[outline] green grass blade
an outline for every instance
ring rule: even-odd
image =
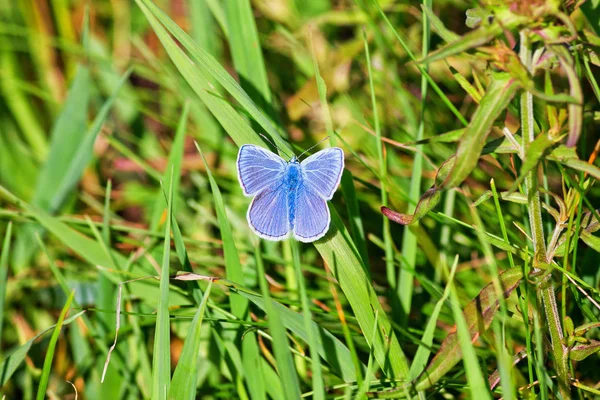
[[[401,268],[398,279],[397,288],[397,295],[400,301],[402,322],[407,323],[411,308],[414,285],[414,276],[405,268]],[[423,152],[417,151],[413,160],[412,172],[410,181],[408,213],[414,212],[420,196],[423,168]],[[418,248],[417,237],[410,228],[406,225],[402,241],[401,252],[403,256],[405,266],[414,270],[416,266]],[[428,108],[427,105],[428,83],[424,73],[421,77],[421,109],[420,118],[415,139],[417,142],[423,139],[425,130],[426,118],[425,113]],[[430,23],[426,13],[423,11],[422,56],[426,57],[428,53],[430,44]],[[424,10],[431,7],[431,0],[423,0],[422,7]],[[428,72],[428,68],[426,65],[423,70]],[[420,150],[422,146],[416,146]]]
[[[66,315],[70,308],[71,303],[74,297],[75,291],[72,291],[69,296],[63,308],[53,332],[47,349],[37,393],[36,400],[44,400],[46,396],[46,392],[52,367],[52,363],[56,346]]]
[[[46,329],[12,351],[5,357],[0,365],[0,386],[4,387],[10,380],[10,379],[19,366],[24,360],[35,341],[40,337],[44,335],[48,332],[54,329],[57,325],[55,324]],[[66,326],[80,317],[86,312],[82,311],[62,321],[62,325]]]
[[[312,358],[311,368],[312,374],[312,395],[313,399],[324,399],[325,397],[323,378],[321,368],[321,361],[318,352],[317,331],[314,326],[305,282],[300,263],[299,244],[295,240],[290,240],[292,251],[293,264],[296,274],[296,279],[299,289],[304,321],[304,327],[307,334],[307,340]]]
[[[12,235],[12,222],[9,222],[6,231],[4,239],[2,246],[0,257],[0,345],[2,344],[3,330],[4,313],[5,309],[4,307],[6,294],[6,288],[8,272],[8,261],[10,253],[10,246]]]
[[[437,302],[426,326],[425,330],[421,339],[421,343],[418,348],[410,368],[410,379],[413,380],[418,377],[425,367],[431,351],[430,349],[433,343],[433,339],[438,318],[443,306],[450,294],[450,285],[453,281],[457,266],[458,264],[456,259],[452,266],[447,285],[441,298]]]
[[[171,184],[170,180],[172,175],[174,177],[173,188],[174,198],[179,192],[181,172],[181,166],[183,157],[188,117],[190,109],[190,102],[186,101],[183,108],[169,155],[167,166],[163,174],[162,180],[164,187],[169,187]],[[155,231],[158,229],[164,209],[163,204],[164,194],[160,191],[158,192],[150,225],[150,230]]]
[[[264,309],[267,316],[273,343],[278,372],[281,384],[287,400],[294,400],[300,398],[300,388],[297,374],[292,355],[289,349],[285,329],[282,323],[280,312],[275,303],[271,298],[269,291],[268,284],[265,277],[265,273],[261,250],[258,244],[255,249],[255,254],[259,284],[261,289],[262,298],[264,299]]]
[[[254,92],[253,99],[262,109],[264,113],[269,114],[269,108],[271,107],[272,97],[269,85],[260,42],[252,10],[251,5],[249,0],[233,0],[225,3],[224,5],[229,34],[228,38],[232,57],[235,68],[240,78],[240,83],[245,92],[251,94]]]
[[[343,343],[327,330],[319,326],[316,322],[312,321],[313,330],[317,331],[317,352],[330,366],[332,372],[346,382],[355,382],[357,378],[351,354],[349,350]],[[284,327],[306,342],[309,340],[303,316],[296,312],[273,300],[272,305],[276,310]],[[235,288],[237,292],[268,313],[266,300],[256,293],[240,286],[236,285]],[[364,369],[364,365],[360,364],[360,368]]]
[[[363,39],[368,73],[372,110],[374,125],[378,158],[381,190],[380,189],[381,203],[381,207],[387,207],[388,203],[387,193],[387,162],[384,153],[384,144],[382,137],[373,79],[373,71],[371,65],[371,60],[369,47],[366,32],[363,32]],[[391,290],[395,290],[397,286],[396,267],[394,263],[393,248],[393,241],[391,236],[390,221],[386,216],[382,216],[382,230],[384,242],[386,273],[388,283]]]
[[[346,203],[349,220],[350,230],[354,242],[358,250],[364,265],[369,269],[369,263],[367,246],[364,228],[362,218],[360,212],[358,199],[357,197],[352,174],[349,170],[345,170],[342,175],[341,184],[342,192]]]
[[[259,109],[248,95],[223,67],[207,52],[196,43],[178,26],[155,5],[148,0],[136,0],[137,4],[141,7],[156,33],[161,29],[156,24],[152,22],[152,16],[159,21],[181,44],[189,53],[196,64],[195,73],[198,74],[198,68],[200,68],[201,74],[206,78],[210,76],[218,82],[250,115],[257,122],[258,122],[279,148],[291,151],[290,147],[281,137],[273,125],[269,120]],[[261,144],[263,143],[257,135],[248,139],[247,143]],[[167,40],[160,39],[164,46],[177,46],[169,36]],[[173,61],[179,70],[182,66],[183,60]],[[210,90],[211,86],[205,84],[202,90]],[[225,128],[227,132],[231,134],[229,129]],[[187,62],[189,65],[189,58]]]
[[[506,73],[499,73],[494,75],[490,84],[477,109],[474,113],[457,149],[455,165],[444,185],[445,187],[450,188],[455,187],[462,183],[471,172],[477,165],[487,137],[490,132],[492,126],[495,121],[507,107],[519,88],[518,83]]]
[[[167,199],[167,214],[165,226],[165,234],[163,250],[163,258],[161,266],[160,287],[160,296],[158,300],[156,327],[154,343],[153,366],[153,382],[152,399],[157,400],[166,399],[169,389],[169,385],[171,373],[170,364],[170,326],[169,301],[170,256],[171,238],[171,227],[173,195],[173,175],[171,170],[171,176],[169,190]]]
[[[379,313],[379,329],[374,342],[369,342],[370,338],[366,338],[370,346],[374,346],[374,355],[382,371],[391,379],[407,379],[409,370],[408,362],[393,331],[389,320],[384,312],[358,254],[357,250],[339,216],[334,208],[330,205],[331,219],[330,231],[325,240],[315,242],[315,246],[331,270],[334,276],[338,281],[351,306],[353,311],[362,330],[368,332],[373,326],[375,313]]]
[[[194,316],[178,362],[174,372],[169,391],[168,399],[192,399],[196,398],[196,387],[198,372],[198,356],[202,339],[201,332],[201,328],[204,315],[211,290],[212,284],[210,280],[201,302]]]
[[[197,143],[195,144],[203,160],[209,180],[212,192],[223,244],[223,250],[225,262],[227,279],[237,283],[243,283],[244,279],[244,275],[240,261],[238,252],[225,209],[225,204],[219,188],[215,179]],[[255,335],[245,335],[243,342],[243,363],[249,368],[244,368],[244,374],[249,388],[253,394],[253,399],[265,398],[264,378],[258,360],[260,354]],[[229,299],[232,314],[240,319],[248,319],[248,301],[244,298],[236,294],[230,294]]]
[[[472,398],[483,399],[491,399],[487,385],[485,380],[471,340],[471,335],[460,304],[456,288],[454,283],[449,283],[450,289],[450,297],[451,305],[457,329],[460,346],[463,356],[463,361],[465,368],[465,372]]]

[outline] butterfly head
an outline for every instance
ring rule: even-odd
[[[297,164],[299,163],[298,159],[295,155],[290,159],[289,163],[292,164]]]

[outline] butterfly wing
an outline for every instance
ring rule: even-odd
[[[282,158],[275,154],[258,146],[252,145],[242,145],[239,150],[237,162],[238,176],[239,181],[245,196],[253,196],[266,188],[274,185],[278,182],[285,172],[286,168],[286,163]]]
[[[341,178],[344,167],[344,158],[343,151],[339,148],[334,147],[322,150],[305,159],[301,164],[303,176],[303,182],[310,191],[315,194],[326,200],[330,200],[338,186]]]
[[[325,200],[311,190],[308,186],[301,184],[298,189],[295,206],[294,237],[298,240],[304,242],[312,242],[324,236],[329,228],[330,220],[330,214]]]
[[[288,202],[288,193],[283,188],[280,181],[258,193],[252,202],[248,210],[247,217],[250,226],[257,235],[265,239],[277,241],[284,239],[288,236],[290,229]]]

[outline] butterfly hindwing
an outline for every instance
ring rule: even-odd
[[[259,236],[266,239],[275,241],[284,239],[288,236],[290,229],[288,199],[287,193],[283,190],[278,182],[257,194],[252,201],[247,214],[248,221],[253,231]]]
[[[237,162],[238,172],[238,178],[245,196],[250,196],[255,195],[264,189],[277,183],[285,172],[287,163],[277,155],[258,146],[252,145],[243,145],[239,150]]]
[[[305,185],[315,194],[326,200],[330,200],[339,184],[344,166],[344,159],[343,152],[340,148],[332,147],[318,152],[307,158],[301,162],[302,171]]]
[[[302,184],[298,188],[296,200],[296,204],[294,226],[294,237],[298,240],[304,242],[312,242],[324,236],[328,229],[330,222],[330,214],[325,200],[318,195],[312,192],[310,188]]]

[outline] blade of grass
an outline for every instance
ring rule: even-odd
[[[172,143],[166,168],[162,177],[162,181],[165,187],[170,187],[171,171],[173,172],[172,176],[175,177],[175,182],[173,182],[173,188],[174,198],[179,192],[181,172],[181,166],[183,157],[186,133],[188,116],[190,109],[190,101],[185,101],[179,122],[176,130],[175,137]],[[160,190],[154,203],[154,209],[151,220],[150,226],[150,230],[154,231],[158,230],[159,226],[164,210],[162,203],[164,196]]]
[[[225,13],[229,33],[228,40],[234,65],[239,77],[241,86],[250,96],[264,113],[272,115],[272,97],[269,85],[260,42],[251,6],[249,0],[232,0],[224,4]]]
[[[154,342],[153,367],[153,383],[152,398],[159,400],[166,399],[169,387],[171,373],[170,364],[170,329],[169,300],[169,281],[170,259],[171,235],[172,206],[173,200],[173,170],[171,170],[171,176],[167,200],[167,214],[165,226],[165,234],[163,250],[163,257],[161,266],[160,285],[160,295],[158,299],[155,337]]]
[[[300,254],[299,243],[294,240],[290,240],[292,251],[293,264],[296,274],[296,278],[299,289],[304,321],[304,327],[306,332],[312,360],[311,368],[312,374],[312,383],[313,399],[325,399],[325,392],[321,367],[321,361],[318,353],[317,332],[314,326],[310,309],[310,305],[307,293],[306,283],[303,276],[300,264]]]
[[[453,282],[450,282],[450,299],[460,345],[463,356],[463,362],[469,388],[472,398],[483,399],[491,399],[488,388],[475,352],[475,349],[471,341],[471,335],[461,307],[456,288]]]
[[[155,5],[148,0],[136,0],[136,1],[152,25],[154,30],[159,34],[158,30],[165,29],[155,23],[159,21],[181,44],[189,53],[206,80],[209,75],[218,82],[230,95],[234,97],[256,122],[258,122],[279,148],[291,151],[289,145],[283,140],[278,132],[269,119],[262,114],[259,109],[248,95],[223,67],[208,53],[190,38],[186,33]],[[259,145],[263,143],[257,135],[250,135],[245,143],[251,143]],[[161,39],[166,48],[172,45],[176,46],[171,38]],[[174,62],[181,72],[182,60]],[[234,137],[238,145],[243,144]],[[198,75],[198,68],[195,68],[194,73]],[[205,85],[203,89],[208,89],[209,85]],[[230,130],[225,127],[226,130],[229,134]]]
[[[244,274],[237,249],[225,209],[225,204],[217,183],[199,146],[195,143],[197,149],[201,156],[204,163],[209,180],[212,192],[223,244],[223,251],[225,260],[226,274],[228,280],[242,284],[244,281]],[[244,375],[249,388],[253,395],[253,399],[265,398],[264,378],[258,360],[260,356],[255,334],[245,335],[243,349]],[[248,302],[245,298],[233,293],[229,297],[230,307],[232,314],[239,319],[243,320],[249,318],[249,313]],[[236,339],[236,345],[239,346],[239,341]],[[241,332],[238,332],[238,336],[241,336]]]
[[[9,353],[4,359],[0,365],[0,386],[4,387],[10,380],[10,379],[19,366],[24,360],[32,346],[36,340],[50,331],[55,329],[57,325],[55,324],[44,330],[32,338]],[[82,311],[66,319],[62,322],[62,326],[68,325],[83,315],[86,311]]]
[[[255,256],[257,268],[258,278],[265,307],[265,312],[268,317],[268,322],[273,340],[273,344],[279,377],[286,399],[293,400],[300,398],[300,390],[298,378],[291,352],[290,352],[284,326],[281,321],[280,313],[270,296],[268,285],[266,280],[264,266],[259,243],[255,248]]]
[[[381,177],[380,186],[381,184],[381,205],[386,208],[388,204],[387,193],[387,165],[384,153],[385,150],[380,127],[377,105],[373,80],[373,73],[371,65],[371,60],[366,31],[363,31],[363,37],[369,81],[374,126],[376,135],[378,161],[379,163],[379,173]],[[382,215],[383,227],[383,235],[385,250],[386,276],[390,290],[395,291],[397,284],[396,272],[394,263],[393,248],[393,243],[390,228],[390,220],[386,217]]]
[[[44,361],[36,398],[38,400],[44,400],[46,396],[46,392],[52,367],[55,350],[58,339],[67,314],[70,308],[71,303],[74,297],[75,291],[72,291],[69,296],[62,310],[50,340]]]
[[[382,371],[391,379],[403,380],[407,378],[409,370],[408,363],[389,320],[384,312],[369,278],[360,260],[360,256],[339,216],[334,208],[330,205],[331,221],[330,231],[325,239],[315,242],[315,246],[339,283],[350,304],[360,326],[363,331],[369,331],[374,323],[375,313],[379,313],[379,329],[374,342],[370,343],[370,338],[365,338],[370,346],[374,346],[374,355]]]
[[[407,324],[411,308],[414,285],[414,279],[411,273],[405,268],[401,268],[396,286],[398,299],[402,308],[401,317],[401,323]],[[413,160],[412,171],[409,190],[408,213],[413,213],[420,198],[423,167],[423,152],[417,151]],[[405,225],[403,234],[401,252],[407,267],[414,270],[416,266],[417,253],[418,249],[417,237],[409,227]],[[428,83],[424,73],[421,76],[421,110],[419,123],[415,140],[417,142],[423,139],[425,128],[425,113],[428,109],[427,105]],[[430,43],[430,23],[427,14],[423,11],[422,16],[423,20],[422,37],[422,58],[426,57],[429,51]],[[432,4],[432,0],[422,0],[422,6],[423,10],[431,8]],[[426,64],[422,70],[428,72],[428,67]],[[389,225],[389,220],[384,215],[384,219]],[[417,145],[419,151],[421,146]]]
[[[196,312],[193,319],[178,362],[172,378],[168,398],[177,400],[182,399],[192,399],[196,397],[197,387],[198,365],[198,356],[202,339],[201,330],[204,315],[211,290],[212,284],[210,280],[201,302]]]
[[[13,227],[12,221],[8,223],[4,239],[2,246],[0,257],[0,347],[2,343],[3,331],[3,325],[5,308],[4,307],[6,295],[6,290],[8,270],[8,261],[10,253],[10,246],[12,235],[12,225]]]
[[[435,92],[439,95],[442,101],[464,126],[468,125],[467,121],[460,112],[450,101],[444,92],[431,77],[427,71],[419,64],[415,63],[415,65],[431,86]],[[391,22],[389,20],[380,6],[377,0],[372,0],[384,20],[396,38],[413,62],[417,61],[416,58],[406,43],[398,33]]]
[[[450,294],[450,285],[453,281],[458,263],[456,257],[451,268],[450,274],[447,280],[447,284],[442,296],[437,302],[426,326],[425,330],[421,339],[421,343],[418,348],[410,368],[410,379],[414,380],[421,374],[425,367],[428,359],[431,353],[431,347],[433,343],[433,339],[438,318],[443,306]]]
[[[83,68],[78,80],[73,83],[68,102],[56,124],[50,153],[46,163],[42,170],[32,204],[50,213],[54,213],[60,208],[67,197],[75,187],[92,157],[94,143],[120,90],[129,77],[131,70],[127,71],[122,77],[115,90],[102,106],[92,124],[83,136],[81,136],[87,115],[87,96],[80,93],[86,92],[90,81],[89,73]],[[25,230],[21,238],[17,241],[14,262],[18,267],[27,264],[35,248],[29,245],[34,239],[36,229]],[[83,102],[86,109],[80,107]]]

